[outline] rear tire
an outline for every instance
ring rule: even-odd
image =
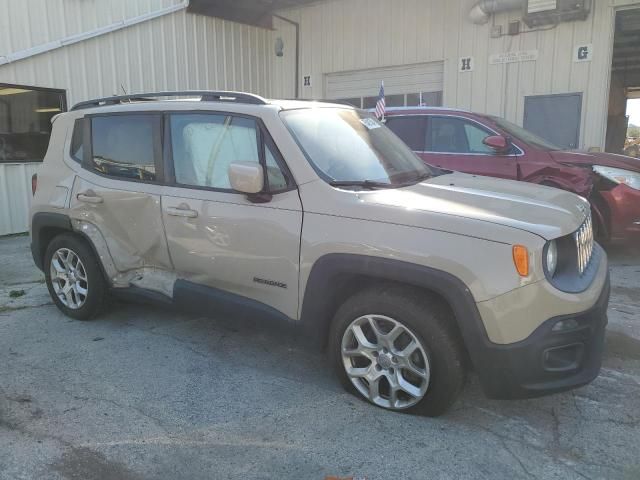
[[[80,320],[88,320],[97,316],[103,309],[107,293],[107,285],[95,255],[87,243],[76,235],[70,234],[62,234],[54,238],[47,247],[44,262],[45,277],[47,286],[54,303],[65,315]]]
[[[466,374],[464,366],[464,348],[453,322],[452,313],[442,301],[420,290],[398,285],[384,284],[359,292],[344,302],[335,315],[330,329],[329,346],[329,356],[343,386],[353,394],[387,410],[417,413],[428,416],[439,416],[446,412],[453,404],[464,386]],[[416,341],[418,346],[408,358],[400,353],[410,349],[411,341]],[[396,340],[388,340],[400,332]]]

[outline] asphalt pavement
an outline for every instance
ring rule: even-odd
[[[344,392],[322,356],[297,343],[294,336],[255,319],[232,321],[214,316],[206,318],[141,305],[115,304],[99,319],[84,323],[66,318],[51,304],[41,273],[33,266],[26,237],[0,238],[0,479],[69,479],[98,480],[183,479],[323,479],[328,476],[380,479],[640,479],[640,252],[618,249],[611,251],[613,288],[604,364],[601,374],[592,384],[572,392],[526,401],[491,401],[485,398],[472,375],[459,401],[448,415],[435,419],[382,411]]]

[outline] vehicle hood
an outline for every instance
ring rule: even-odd
[[[568,164],[577,165],[599,165],[627,170],[636,172],[640,172],[640,159],[608,153],[595,153],[572,151],[551,151],[550,154],[555,161]]]
[[[526,183],[465,174],[455,172],[433,178],[413,186],[397,189],[360,192],[360,202],[402,208],[413,212],[422,211],[478,220],[515,228],[530,232],[549,240],[573,233],[583,223],[590,208],[588,202],[580,196],[559,189]]]

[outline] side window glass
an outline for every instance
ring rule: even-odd
[[[465,123],[464,127],[466,134],[470,153],[491,154],[495,154],[495,152],[489,147],[484,144],[483,140],[492,134],[473,123]]]
[[[466,134],[462,123],[459,119],[452,117],[431,117],[429,121],[430,125],[429,129],[428,138],[429,151],[439,153],[468,153],[469,151]]]
[[[83,157],[83,149],[84,127],[84,118],[79,119],[75,120],[74,127],[72,135],[70,151],[70,155],[72,159],[81,164]]]
[[[408,145],[411,150],[420,152],[425,150],[425,121],[423,117],[417,116],[408,116],[406,117],[389,117],[386,122],[386,126],[390,129],[402,140]]]
[[[127,115],[101,116],[92,118],[91,128],[92,146],[92,156],[90,168],[100,173],[111,176],[135,180],[156,181],[154,126],[158,121],[158,116],[133,114]]]
[[[429,121],[429,131],[427,137],[428,148],[430,152],[445,153],[476,154],[493,154],[494,152],[482,142],[491,133],[473,122],[461,118],[451,117],[431,117]]]
[[[254,120],[241,117],[209,114],[173,114],[170,119],[172,150],[176,180],[178,184],[226,189],[231,189],[228,174],[229,164],[236,162],[259,162],[259,156],[256,124]]]

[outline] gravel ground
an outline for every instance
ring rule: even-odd
[[[31,479],[134,480],[143,479],[323,479],[329,475],[375,479],[517,479],[639,479],[640,471],[640,252],[617,250],[611,252],[613,292],[604,365],[601,375],[590,385],[576,391],[535,400],[505,402],[485,400],[475,378],[471,377],[454,411],[438,420],[385,412],[344,393],[326,365],[324,357],[297,345],[291,333],[274,330],[256,320],[229,321],[186,315],[150,307],[119,304],[95,322],[77,322],[64,317],[51,303],[41,275],[32,264],[26,236],[0,239],[0,479]]]

